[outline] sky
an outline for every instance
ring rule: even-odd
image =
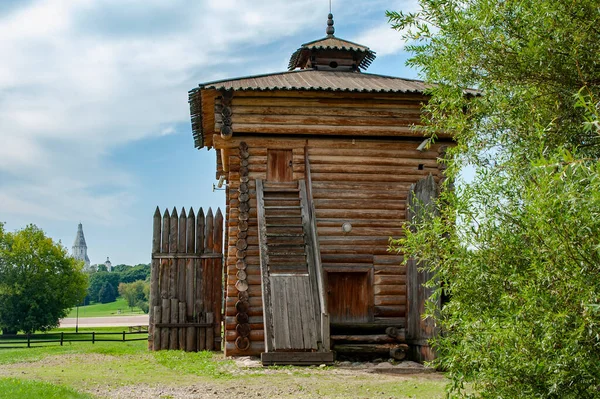
[[[151,255],[152,216],[156,208],[224,208],[224,191],[213,191],[216,151],[194,149],[189,113],[188,92],[202,82],[286,70],[290,55],[303,43],[324,37],[329,3],[325,0],[0,0],[0,220],[10,232],[34,223],[70,250],[75,238],[78,222],[82,222],[91,263],[103,263],[108,256],[113,264],[149,263]],[[408,56],[400,34],[391,29],[385,16],[385,10],[416,11],[416,0],[332,0],[336,36],[371,47],[378,56],[367,72],[418,79],[418,72],[405,66]]]

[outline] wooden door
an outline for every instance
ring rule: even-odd
[[[289,182],[293,181],[293,163],[292,150],[275,150],[269,149],[267,153],[267,181],[276,182]]]
[[[371,321],[372,298],[373,298],[370,282],[370,272],[327,272],[328,296],[328,309],[331,323],[358,323]]]

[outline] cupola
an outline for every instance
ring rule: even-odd
[[[375,58],[375,53],[367,47],[359,44],[335,37],[335,30],[334,25],[333,16],[330,12],[328,16],[326,32],[327,36],[321,39],[304,44],[297,50],[292,55],[288,66],[289,70],[302,69],[360,72],[360,70],[366,70]]]

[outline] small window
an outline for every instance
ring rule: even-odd
[[[424,164],[419,164],[418,166],[418,170],[424,170]]]
[[[336,68],[338,67],[338,63],[335,61],[331,61],[329,65],[332,68]]]

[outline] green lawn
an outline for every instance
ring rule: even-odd
[[[446,380],[440,375],[393,376],[368,374],[360,371],[350,371],[333,367],[296,367],[248,368],[224,358],[222,354],[209,352],[187,353],[176,351],[149,352],[145,341],[131,342],[101,342],[95,344],[80,342],[58,346],[17,349],[0,349],[0,395],[10,391],[10,398],[63,398],[89,398],[136,397],[136,393],[144,392],[147,397],[173,398],[198,396],[194,392],[207,392],[216,397],[245,398],[249,392],[260,392],[262,397],[377,398],[443,398]]]
[[[11,378],[0,378],[0,399],[29,399],[33,398],[56,399],[90,399],[94,397],[78,392],[67,387],[62,386],[49,383],[27,380]]]
[[[143,311],[139,307],[134,307],[133,311],[129,308],[125,299],[119,296],[116,301],[111,303],[103,304],[100,303],[79,307],[79,317],[99,317],[108,316],[131,315],[144,315]],[[77,316],[77,309],[73,308],[67,317],[71,317],[73,318]]]

